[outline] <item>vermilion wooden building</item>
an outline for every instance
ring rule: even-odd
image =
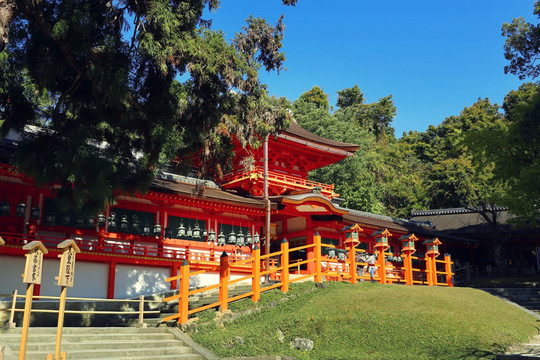
[[[82,252],[77,255],[76,282],[70,294],[74,296],[109,297],[129,297],[169,290],[176,285],[167,283],[163,279],[175,274],[184,259],[189,260],[191,268],[212,268],[225,250],[231,259],[249,258],[255,243],[265,250],[265,233],[270,237],[270,251],[276,250],[284,237],[292,247],[313,243],[315,233],[319,233],[323,243],[334,245],[333,249],[322,250],[325,258],[345,258],[345,227],[356,224],[361,228],[358,247],[370,252],[375,250],[374,232],[387,230],[393,235],[388,238],[387,260],[398,268],[403,262],[400,237],[413,233],[421,240],[434,237],[433,231],[413,222],[342,208],[338,204],[333,185],[314,182],[308,179],[308,172],[354,155],[357,145],[328,140],[312,134],[293,122],[288,129],[269,139],[267,152],[268,174],[267,184],[269,205],[263,200],[265,149],[243,149],[238,145],[233,170],[218,183],[161,172],[153,182],[149,192],[139,196],[118,196],[115,206],[110,206],[101,213],[90,217],[61,211],[54,205],[54,188],[38,188],[25,175],[15,175],[10,171],[9,156],[17,142],[17,136],[13,134],[0,143],[0,235],[7,243],[0,248],[0,266],[3,276],[0,293],[10,293],[14,289],[24,290],[19,277],[24,266],[23,245],[30,240],[40,240],[50,249],[44,261],[43,282],[37,290],[41,295],[57,294],[54,280],[58,267],[56,244],[69,238],[75,240]],[[211,274],[190,279],[190,286],[201,286],[213,280]],[[463,239],[442,239],[441,253],[446,252],[445,244],[475,245]],[[310,249],[296,255],[299,261],[314,256]],[[240,276],[243,268],[233,269],[233,276]],[[267,233],[265,223],[268,210],[270,225]],[[299,266],[296,272],[309,271],[305,266]]]

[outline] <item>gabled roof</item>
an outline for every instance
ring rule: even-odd
[[[165,176],[168,179],[158,178],[154,179],[150,187],[150,192],[151,190],[168,193],[176,195],[196,197],[203,199],[217,202],[234,204],[236,205],[254,207],[260,209],[264,209],[265,205],[263,201],[259,199],[255,199],[239,195],[223,190],[212,182],[186,177],[179,177],[172,174]]]
[[[359,147],[359,145],[350,143],[346,143],[324,138],[314,134],[308,131],[303,128],[293,120],[289,128],[281,132],[277,137],[284,137],[290,136],[298,138],[299,140],[303,140],[330,148],[338,149],[347,152],[351,153],[350,157]]]

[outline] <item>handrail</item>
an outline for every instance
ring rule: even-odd
[[[293,185],[295,185],[299,187],[312,189],[315,187],[320,187],[323,192],[333,192],[334,186],[333,184],[328,184],[316,182],[292,175],[285,174],[270,170],[268,171],[269,181],[275,180]],[[252,178],[255,176],[263,177],[263,169],[255,169],[250,171],[235,171],[225,175],[223,178],[224,185],[241,180]]]
[[[139,314],[139,319],[138,324],[143,325],[144,314],[157,314],[161,312],[158,310],[144,310],[144,303],[162,303],[162,300],[145,300],[143,294],[137,299],[109,299],[95,298],[73,297],[66,297],[66,300],[79,301],[92,301],[115,302],[123,303],[132,302],[139,303],[139,310],[133,311],[128,310],[116,311],[94,310],[64,310],[63,313],[74,314],[94,314],[99,315],[122,314]],[[12,295],[7,295],[1,294],[0,297],[8,298],[12,298],[12,306],[10,310],[9,328],[15,328],[16,324],[14,321],[14,314],[17,312],[23,312],[26,310],[16,307],[17,302],[16,298],[26,298],[22,295],[18,295],[17,289],[16,291],[15,289]],[[30,311],[38,313],[59,313],[59,310],[49,309],[33,309]],[[54,296],[47,296],[37,295],[32,297],[38,299],[60,300],[60,297]]]
[[[230,263],[228,256],[222,256],[220,263],[220,280],[217,284],[193,291],[189,291],[189,277],[194,274],[189,272],[189,263],[185,262],[180,270],[181,275],[166,279],[166,281],[180,280],[180,289],[184,289],[184,295],[179,295],[174,298],[180,300],[179,313],[164,319],[164,321],[176,319],[182,324],[187,322],[188,315],[213,307],[219,306],[222,311],[226,311],[230,302],[243,298],[251,296],[253,301],[257,303],[261,293],[280,287],[283,292],[287,292],[290,283],[311,278],[315,281],[322,281],[322,275],[326,276],[326,281],[333,280],[355,282],[359,279],[368,279],[368,274],[360,275],[356,273],[357,266],[367,266],[365,261],[356,262],[354,255],[358,252],[366,252],[362,249],[355,249],[353,253],[343,259],[330,259],[326,256],[322,257],[320,252],[322,247],[336,248],[336,246],[328,244],[322,244],[320,236],[315,234],[313,243],[293,248],[288,248],[288,242],[283,241],[279,250],[273,253],[260,255],[260,250],[257,246],[253,250],[252,258]],[[453,286],[453,281],[451,267],[452,263],[449,256],[445,256],[445,260],[437,260],[431,257],[422,258],[408,254],[400,254],[403,264],[389,265],[386,261],[383,269],[379,269],[374,279],[381,282],[390,283],[420,284]],[[219,301],[199,308],[188,310],[189,295],[207,290],[219,288]],[[228,297],[228,286],[248,280],[252,281],[252,290],[232,297]],[[230,278],[230,270],[240,263],[248,265],[250,262],[253,270],[251,274],[232,280]],[[289,262],[292,252],[310,248],[314,255],[304,260],[298,259],[294,262]],[[313,270],[294,278],[289,278],[289,270],[294,267],[300,269],[300,265],[306,265]],[[260,283],[261,278],[269,274],[278,281],[271,285],[261,288]],[[264,267],[262,260],[267,258],[278,258],[281,262],[278,266]],[[425,264],[425,269],[412,266],[412,259]],[[446,275],[446,281],[438,281],[437,276]],[[442,271],[436,267],[440,264],[444,264],[446,270]],[[397,256],[394,253],[385,253],[381,255]],[[381,276],[380,271],[385,271]]]
[[[106,237],[101,241],[97,234],[91,239],[75,239],[76,243],[83,253],[92,254],[114,254],[138,258],[142,257],[149,258],[153,258],[160,261],[179,261],[183,260],[219,263],[219,258],[215,253],[223,250],[222,246],[214,244],[210,245],[201,242],[201,246],[211,246],[207,249],[193,248],[194,245],[187,245],[165,244],[162,246],[155,243],[148,243],[152,246],[137,245],[124,239],[118,239]],[[0,232],[0,236],[5,240],[6,246],[22,246],[27,243],[34,240],[41,241],[48,249],[57,250],[57,245],[66,239],[65,237],[48,235],[27,235],[19,233],[7,232]],[[235,252],[230,257],[235,260],[245,260],[249,262],[250,253],[244,253],[240,255]]]

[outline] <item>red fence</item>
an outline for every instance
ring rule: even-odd
[[[219,268],[219,283],[202,288],[190,290],[189,285],[190,277],[210,272],[210,270],[203,270],[190,272],[190,264],[187,260],[183,262],[178,275],[166,279],[167,283],[180,281],[179,294],[163,299],[166,302],[179,300],[179,312],[164,319],[166,321],[178,319],[178,323],[185,324],[188,320],[189,315],[211,308],[220,306],[221,311],[227,310],[229,302],[249,297],[255,302],[259,301],[261,293],[278,287],[284,292],[288,291],[290,283],[308,279],[318,282],[335,280],[355,283],[360,280],[369,279],[369,275],[359,275],[357,271],[359,267],[367,266],[366,262],[355,262],[356,253],[365,251],[357,249],[349,252],[349,257],[341,260],[329,259],[327,255],[321,256],[321,247],[335,247],[321,243],[321,238],[317,233],[312,244],[289,249],[289,245],[286,239],[282,241],[280,251],[261,256],[258,246],[254,247],[251,258],[231,263],[226,253],[221,256]],[[396,266],[392,265],[379,270],[374,277],[377,282],[388,283],[419,284],[453,286],[452,262],[448,254],[443,261],[430,257],[422,258],[404,255],[403,266]],[[189,297],[196,294],[219,288],[219,301],[198,308],[188,309]],[[229,286],[244,281],[251,281],[251,291],[230,298],[228,292]],[[231,268],[239,266],[251,268],[251,273],[245,276],[231,280]],[[308,253],[307,259],[294,263],[290,263],[291,254],[305,249]],[[267,276],[278,281],[271,285],[261,288],[261,279]],[[307,270],[296,274],[292,277],[291,268],[306,265]],[[273,258],[277,264],[266,269],[264,264],[266,258]]]

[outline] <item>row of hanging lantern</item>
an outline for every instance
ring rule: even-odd
[[[0,216],[11,216],[11,205],[5,197],[4,200],[0,204]],[[15,213],[17,217],[24,217],[26,210],[26,204],[21,201],[16,207],[16,211]],[[37,206],[31,207],[31,212],[30,214],[32,219],[40,219],[41,209]]]
[[[216,237],[216,233],[211,229],[208,239],[208,243],[213,243],[217,245],[222,246],[226,245],[227,243],[231,245],[242,246],[254,244],[259,243],[260,237],[258,233],[256,233],[252,236],[248,228],[246,235],[241,228],[240,231],[237,235],[234,231],[234,227],[231,231],[227,236],[223,233],[223,229],[221,228],[220,232]]]
[[[223,246],[227,244],[241,246],[255,244],[260,242],[260,236],[257,232],[252,236],[248,228],[246,235],[241,228],[238,234],[234,233],[234,227],[229,234],[225,235],[222,228],[218,234],[212,229],[209,230],[201,229],[198,220],[192,228],[190,223],[186,229],[182,220],[176,230],[169,225],[165,230],[165,238],[171,238],[175,237],[180,238],[186,237],[195,239],[206,238],[208,242]],[[153,235],[158,236],[162,235],[162,227],[158,222],[152,227],[147,223],[141,228],[137,215],[133,215],[130,223],[126,214],[122,215],[119,221],[115,212],[112,211],[108,219],[102,211],[96,218],[91,216],[86,218],[81,216],[76,219],[75,224],[80,227],[87,226],[91,228],[95,226],[97,221],[97,225],[104,227],[107,219],[108,221],[108,230],[118,230],[122,232],[129,232],[148,236]],[[10,216],[10,203],[5,199],[0,205],[0,216]],[[45,225],[54,225],[57,217],[51,213],[47,213],[44,218]],[[22,202],[16,206],[16,215],[20,217],[24,216],[27,205]],[[41,209],[35,205],[31,210],[31,217],[34,219],[40,219]],[[61,216],[61,225],[67,226],[71,224],[71,217],[68,213]]]

